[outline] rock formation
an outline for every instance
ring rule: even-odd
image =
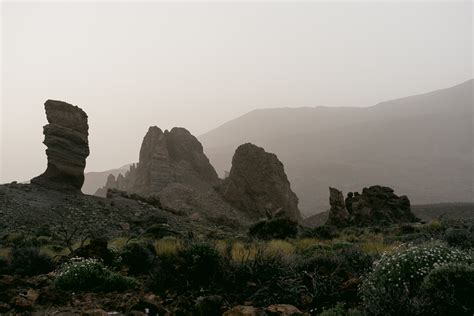
[[[407,196],[397,196],[391,188],[376,185],[363,189],[362,194],[350,192],[344,201],[342,192],[330,187],[330,201],[331,207],[327,224],[338,226],[348,226],[353,225],[357,226],[386,225],[400,223],[413,222],[417,220],[416,216],[412,213],[409,200]]]
[[[48,162],[46,171],[41,175],[31,180],[31,183],[62,191],[69,191],[80,192],[82,186],[84,181],[84,169],[86,165],[86,159],[89,155],[88,136],[88,118],[86,113],[78,107],[61,101],[48,100],[45,104],[46,115],[49,123],[44,128],[44,143],[47,147],[46,151]]]
[[[342,192],[334,188],[329,187],[330,195],[329,199],[330,205],[330,209],[328,221],[333,225],[338,226],[347,226],[349,222],[350,215],[345,205],[344,197]]]
[[[109,176],[105,188],[111,188],[144,195],[152,195],[158,193],[172,184],[178,183],[187,184],[194,188],[206,188],[217,184],[219,180],[216,172],[203,152],[203,148],[199,141],[188,131],[183,128],[174,128],[170,131],[166,130],[164,132],[159,128],[153,125],[148,131],[143,140],[139,156],[139,162],[137,165],[133,164],[125,175],[119,174],[117,178]],[[102,189],[96,194],[107,192]]]
[[[291,189],[284,167],[275,154],[269,153],[262,148],[254,145],[249,142],[238,147],[232,159],[232,167],[228,177],[224,181],[220,189],[222,196],[237,209],[243,211],[248,217],[255,218],[269,217],[273,214],[280,213],[291,219],[299,221],[301,217],[298,207],[298,199],[295,193]]]
[[[115,189],[148,197],[157,197],[161,202],[163,208],[198,218],[211,218],[215,221],[223,222],[229,219],[239,219],[235,209],[223,200],[215,190],[220,181],[215,170],[204,153],[202,145],[190,132],[183,128],[174,128],[170,131],[163,131],[154,125],[148,131],[143,140],[140,151],[138,164],[133,164],[125,175],[120,174],[116,177],[109,176],[106,185],[97,191],[96,195],[105,197],[108,189]]]

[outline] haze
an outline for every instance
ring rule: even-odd
[[[0,182],[25,181],[43,172],[46,165],[42,129],[46,121],[43,104],[48,99],[62,100],[82,107],[89,115],[91,153],[87,162],[87,171],[112,169],[137,160],[141,141],[150,124],[165,128],[184,126],[197,136],[251,110],[259,108],[331,106],[370,106],[379,102],[452,86],[472,78],[472,2],[310,3],[194,3],[190,4],[150,3],[70,3],[2,3],[2,52],[1,145]]]

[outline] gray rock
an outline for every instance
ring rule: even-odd
[[[269,153],[262,148],[250,143],[246,143],[238,147],[232,159],[232,167],[228,177],[224,181],[220,189],[224,198],[236,208],[244,212],[249,216],[254,218],[271,217],[272,214],[283,214],[291,219],[298,221],[302,219],[298,207],[298,199],[296,195],[292,190],[286,174],[283,165],[275,154]]]
[[[62,191],[69,191],[80,192],[84,181],[84,170],[89,153],[88,138],[88,118],[86,113],[78,107],[61,101],[48,100],[45,104],[46,113],[49,124],[44,127],[44,143],[47,147],[46,151],[48,162],[46,171],[41,175],[31,180],[31,183]]]

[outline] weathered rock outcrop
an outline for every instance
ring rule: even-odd
[[[345,205],[343,194],[342,192],[334,188],[329,187],[330,195],[329,199],[330,205],[330,209],[328,221],[336,226],[347,226],[349,222],[350,215]]]
[[[118,175],[116,179],[113,176],[108,178],[105,188],[111,188],[144,195],[148,195],[157,194],[171,184],[180,183],[189,185],[194,188],[207,188],[218,183],[219,180],[216,172],[203,152],[203,148],[199,141],[188,131],[183,128],[174,128],[170,131],[166,130],[164,132],[159,128],[153,125],[148,131],[143,140],[139,156],[139,162],[137,165],[133,164],[125,175]]]
[[[86,159],[89,155],[88,136],[88,118],[86,113],[78,107],[61,101],[48,100],[45,104],[46,113],[49,124],[44,127],[44,143],[47,147],[46,151],[48,162],[46,171],[41,175],[31,180],[31,183],[62,191],[71,191],[80,192],[82,186],[84,181],[84,169],[86,165]]]
[[[232,167],[228,177],[224,181],[220,189],[222,196],[237,209],[242,211],[250,217],[255,218],[270,217],[276,213],[281,213],[294,220],[300,220],[301,216],[298,207],[298,199],[295,193],[291,189],[284,167],[275,154],[269,153],[262,148],[254,145],[249,142],[238,147],[232,159]]]
[[[234,208],[223,200],[214,188],[221,182],[216,172],[203,151],[202,145],[190,132],[183,128],[174,128],[170,131],[164,131],[154,126],[149,128],[141,147],[138,164],[133,164],[125,175],[119,174],[116,178],[110,175],[107,181],[106,186],[98,190],[95,194],[105,197],[108,189],[115,189],[133,194],[138,194],[142,196],[155,197],[161,201],[163,208],[186,214],[197,219],[210,218],[216,222],[226,222],[230,218],[229,223],[234,223],[239,217]]]
[[[350,192],[344,201],[342,192],[330,187],[330,201],[331,207],[327,224],[343,227],[352,225],[359,226],[382,225],[411,222],[417,221],[416,216],[412,213],[409,200],[407,196],[397,196],[391,188],[376,185],[363,189],[362,194]]]

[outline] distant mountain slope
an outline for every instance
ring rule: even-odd
[[[99,188],[104,186],[109,175],[112,174],[117,177],[121,172],[124,176],[129,169],[131,164],[127,164],[119,168],[100,172],[89,172],[85,173],[85,181],[82,188],[82,193],[93,195],[97,190]]]
[[[414,204],[427,204],[454,201],[472,202],[474,198],[473,180],[474,176],[473,133],[473,79],[456,86],[428,93],[385,102],[367,108],[331,107],[266,109],[252,111],[217,128],[199,137],[210,160],[220,175],[230,169],[231,158],[236,146],[246,142],[252,142],[276,154],[284,164],[293,189],[300,199],[300,209],[307,215],[327,210],[328,204],[328,186],[333,186],[346,192],[360,189],[364,186],[379,184],[393,187],[397,193],[408,195]]]

